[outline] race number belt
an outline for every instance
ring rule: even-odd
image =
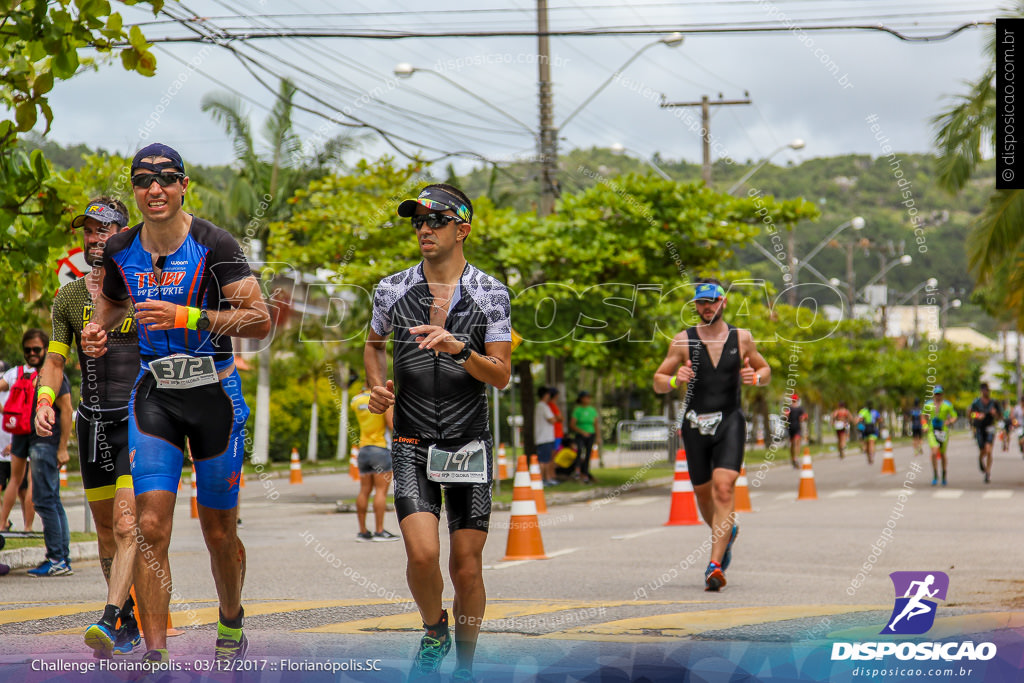
[[[945,430],[939,430],[933,432],[937,442],[943,443],[947,440],[948,434]]]
[[[449,451],[432,445],[428,447],[426,473],[429,480],[444,484],[469,484],[488,483],[488,477],[486,465],[486,450],[484,444],[479,440],[475,440],[455,451]]]
[[[156,381],[158,388],[171,389],[186,389],[219,382],[219,379],[212,356],[195,357],[184,354],[174,354],[149,362],[149,369]]]
[[[723,418],[723,413],[720,411],[712,413],[702,414],[697,414],[691,409],[686,415],[687,420],[689,421],[692,428],[697,428],[700,435],[709,436],[714,435]]]
[[[841,431],[841,430],[845,430],[847,426],[845,422],[843,421],[838,421],[838,420],[834,422],[834,430]]]
[[[989,434],[995,434],[996,432],[996,427],[993,423],[992,425],[988,425],[985,429],[986,433]]]

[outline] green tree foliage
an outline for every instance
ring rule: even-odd
[[[73,197],[65,192],[68,186],[56,174],[40,149],[27,153],[18,146],[18,136],[27,133],[41,121],[46,132],[54,116],[47,100],[56,82],[73,77],[80,69],[97,68],[97,60],[80,56],[83,51],[96,51],[102,59],[118,53],[125,69],[152,76],[157,63],[139,27],[124,31],[121,16],[104,0],[6,1],[0,3],[4,25],[0,37],[0,100],[7,111],[0,123],[0,298],[8,302],[24,301],[23,306],[8,306],[2,333],[3,348],[9,347],[24,327],[44,316],[48,303],[39,299],[43,292],[53,290],[56,277],[41,270],[51,263],[50,256],[67,242],[66,228]],[[157,13],[163,5],[163,0],[127,0],[124,5],[147,4]],[[128,43],[116,48],[115,43]]]

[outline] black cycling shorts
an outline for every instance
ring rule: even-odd
[[[392,444],[392,461],[394,477],[394,490],[395,510],[400,523],[405,517],[418,512],[430,512],[440,520],[443,485],[444,491],[444,503],[448,521],[449,534],[461,529],[473,529],[488,532],[491,509],[491,484],[444,485],[429,480],[426,474],[427,452],[431,442],[395,435]],[[490,434],[477,437],[484,444],[489,482],[493,480],[491,453],[492,443]],[[454,448],[465,444],[445,444]]]
[[[132,489],[131,466],[129,455],[129,434],[128,407],[114,411],[97,411],[80,404],[75,423],[79,449],[80,465],[84,488],[89,502],[113,499],[117,489],[123,488]]]
[[[694,487],[711,481],[713,469],[722,468],[740,472],[744,457],[746,425],[742,411],[737,410],[725,416],[713,435],[707,436],[703,435],[684,418],[681,432],[686,455],[689,475]]]
[[[12,467],[11,463],[8,459],[7,461],[0,461],[0,490],[6,489],[11,480],[12,472]],[[29,484],[30,468],[26,467],[19,489],[20,490],[27,490]]]

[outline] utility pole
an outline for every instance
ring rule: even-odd
[[[553,117],[553,107],[550,72],[550,55],[548,31],[548,13],[547,0],[537,0],[539,99],[540,133],[538,142],[540,163],[540,197],[538,207],[538,216],[542,218],[552,213],[557,195],[557,130],[554,126]]]
[[[703,157],[702,173],[705,184],[710,188],[712,180],[711,153],[710,147],[711,143],[710,126],[710,106],[748,105],[752,103],[751,99],[736,100],[724,100],[719,93],[719,100],[710,102],[708,95],[702,95],[700,102],[666,102],[663,97],[659,107],[665,108],[688,107],[700,107],[702,119]]]

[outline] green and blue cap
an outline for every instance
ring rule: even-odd
[[[712,283],[702,283],[697,285],[695,295],[690,301],[692,302],[701,301],[714,301],[725,296],[725,291],[720,285]]]
[[[439,212],[451,210],[462,220],[468,223],[472,223],[472,211],[465,203],[454,195],[439,187],[429,187],[422,190],[416,199],[407,199],[400,204],[397,212],[400,217],[411,218],[415,213],[417,205],[421,205],[432,211]]]

